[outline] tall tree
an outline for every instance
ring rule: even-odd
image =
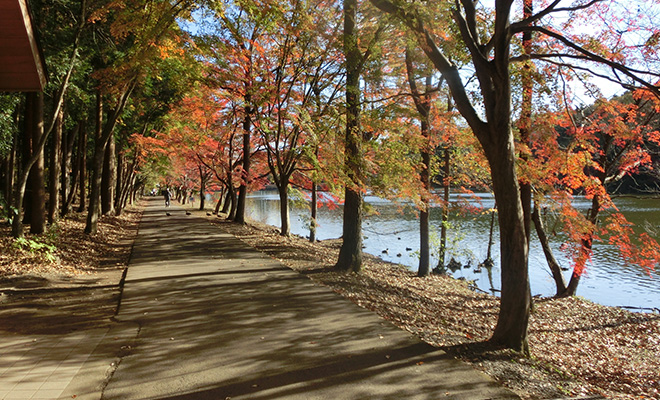
[[[406,71],[413,100],[420,117],[420,126],[421,134],[424,140],[420,151],[422,162],[420,176],[422,187],[420,217],[420,259],[418,267],[418,276],[422,277],[430,274],[430,246],[429,231],[430,199],[431,183],[430,179],[431,171],[431,158],[432,154],[430,134],[431,91],[433,88],[432,75],[428,72],[425,81],[425,87],[424,92],[420,91],[416,82],[415,71],[413,65],[412,54],[413,50],[407,45],[405,56]]]
[[[609,60],[570,40],[556,31],[540,25],[540,21],[556,12],[579,12],[598,2],[560,7],[560,1],[553,1],[546,8],[527,18],[512,23],[513,0],[496,0],[494,4],[494,19],[490,25],[480,24],[478,2],[466,0],[458,1],[444,12],[453,19],[455,31],[468,49],[477,80],[483,108],[483,113],[472,103],[465,84],[454,63],[448,56],[444,47],[452,36],[451,31],[445,29],[443,37],[435,30],[430,29],[426,18],[420,10],[398,1],[380,0],[370,0],[376,7],[401,19],[416,36],[420,46],[446,80],[454,97],[457,108],[481,143],[490,166],[494,192],[497,204],[501,243],[502,289],[499,317],[491,341],[518,350],[527,350],[527,331],[531,302],[527,265],[528,247],[526,223],[530,219],[524,214],[530,210],[523,207],[516,163],[517,157],[512,126],[510,65],[511,61],[512,39],[518,34],[528,31],[538,32],[563,44],[573,58],[602,62],[614,70],[624,73],[635,82],[644,84],[649,87],[640,76],[616,61]],[[549,54],[558,57],[565,53],[558,54],[552,49]],[[548,52],[537,56],[547,58]]]
[[[265,81],[261,111],[256,120],[256,126],[261,136],[272,178],[278,190],[280,199],[281,235],[288,236],[290,231],[288,191],[292,180],[310,163],[303,163],[312,153],[308,147],[314,145],[310,125],[312,116],[321,117],[314,112],[321,110],[327,112],[326,105],[331,106],[336,97],[337,91],[332,89],[324,100],[325,104],[315,105],[312,101],[322,99],[313,92],[321,87],[325,89],[336,83],[336,78],[340,69],[338,49],[334,42],[339,25],[336,21],[339,12],[329,4],[321,4],[317,2],[293,1],[283,12],[290,17],[279,23],[283,26],[268,35],[270,40],[264,54],[272,68],[264,73]]]
[[[378,41],[383,28],[379,26],[375,31],[365,51],[360,45],[359,0],[343,0],[343,6],[344,20],[343,45],[346,69],[346,120],[344,149],[346,182],[344,190],[344,205],[342,235],[342,243],[335,269],[348,272],[359,272],[362,267],[362,229],[364,185],[364,163],[362,146],[366,138],[360,125],[361,99],[360,81],[362,72],[371,55],[373,48]]]

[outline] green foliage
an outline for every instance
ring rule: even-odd
[[[55,263],[58,259],[55,253],[57,249],[56,246],[40,241],[37,239],[30,239],[23,237],[19,237],[21,238],[14,239],[12,246],[18,249],[32,253],[41,257],[47,261],[51,263]]]
[[[9,224],[11,224],[15,215],[18,213],[15,207],[11,207],[0,191],[0,220],[6,219]]]
[[[14,114],[17,108],[20,104],[20,95],[13,93],[9,94],[5,93],[6,94],[0,94],[0,157],[7,155],[12,146],[12,137],[18,128],[15,122]]]

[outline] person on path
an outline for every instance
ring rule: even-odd
[[[163,192],[163,193],[165,200],[165,206],[168,207],[170,206],[171,194],[169,188],[166,188]]]

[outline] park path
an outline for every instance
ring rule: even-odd
[[[126,278],[116,324],[99,342],[59,398],[98,399],[434,399],[513,399],[517,397],[480,372],[432,347],[336,294],[328,288],[316,284],[209,223],[203,216],[190,215],[180,206],[165,208],[161,197],[148,198]]]

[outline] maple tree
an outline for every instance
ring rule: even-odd
[[[531,303],[527,265],[528,245],[526,223],[530,210],[522,201],[516,163],[517,159],[512,126],[510,65],[512,60],[512,39],[523,32],[536,32],[563,46],[561,54],[554,49],[540,49],[535,57],[546,60],[571,58],[603,63],[613,70],[624,74],[627,79],[655,90],[638,71],[628,68],[617,59],[606,58],[610,54],[598,55],[599,50],[585,45],[583,41],[577,42],[542,24],[557,12],[570,12],[577,14],[597,2],[561,7],[556,0],[534,14],[512,22],[512,9],[514,2],[510,0],[497,0],[494,4],[494,18],[488,26],[480,23],[482,15],[477,2],[469,1],[456,2],[455,8],[444,11],[452,21],[453,32],[431,23],[418,8],[398,1],[372,0],[373,4],[383,11],[396,16],[416,35],[419,45],[447,81],[459,111],[481,143],[489,162],[498,211],[501,243],[502,289],[500,313],[491,341],[519,350],[527,350],[527,328]],[[483,113],[479,112],[470,98],[465,84],[454,63],[447,55],[444,45],[455,31],[458,35],[468,49],[475,72],[482,101]]]
[[[300,176],[312,163],[309,159],[315,155],[311,149],[318,141],[314,136],[312,119],[322,117],[335,102],[339,85],[337,78],[340,72],[340,55],[335,42],[338,25],[337,21],[338,11],[332,5],[298,1],[286,6],[282,11],[287,17],[280,27],[267,35],[264,41],[264,63],[269,67],[263,72],[260,111],[256,117],[255,125],[261,137],[261,145],[265,150],[271,177],[278,190],[280,200],[281,234],[287,237],[290,233],[288,190],[292,180]]]
[[[618,247],[622,255],[628,262],[640,265],[651,271],[660,260],[660,245],[646,233],[634,234],[631,225],[617,208],[607,190],[627,175],[635,173],[643,167],[651,164],[651,157],[646,148],[650,144],[658,144],[660,135],[650,122],[658,116],[654,109],[642,113],[640,107],[644,101],[644,91],[637,91],[626,98],[607,100],[602,99],[578,113],[571,113],[557,123],[564,125],[562,134],[547,135],[543,143],[537,143],[533,148],[537,164],[550,164],[546,167],[537,166],[541,171],[536,173],[544,178],[538,184],[557,204],[561,211],[560,217],[564,224],[563,229],[568,237],[565,248],[573,259],[573,269],[568,284],[564,279],[559,266],[549,246],[542,219],[538,209],[548,203],[544,197],[537,197],[534,218],[557,288],[557,296],[575,295],[580,280],[591,257],[593,244],[600,240],[607,240]],[[586,215],[578,212],[570,203],[575,192],[583,192],[591,203]],[[554,146],[554,151],[544,150],[549,146]]]

